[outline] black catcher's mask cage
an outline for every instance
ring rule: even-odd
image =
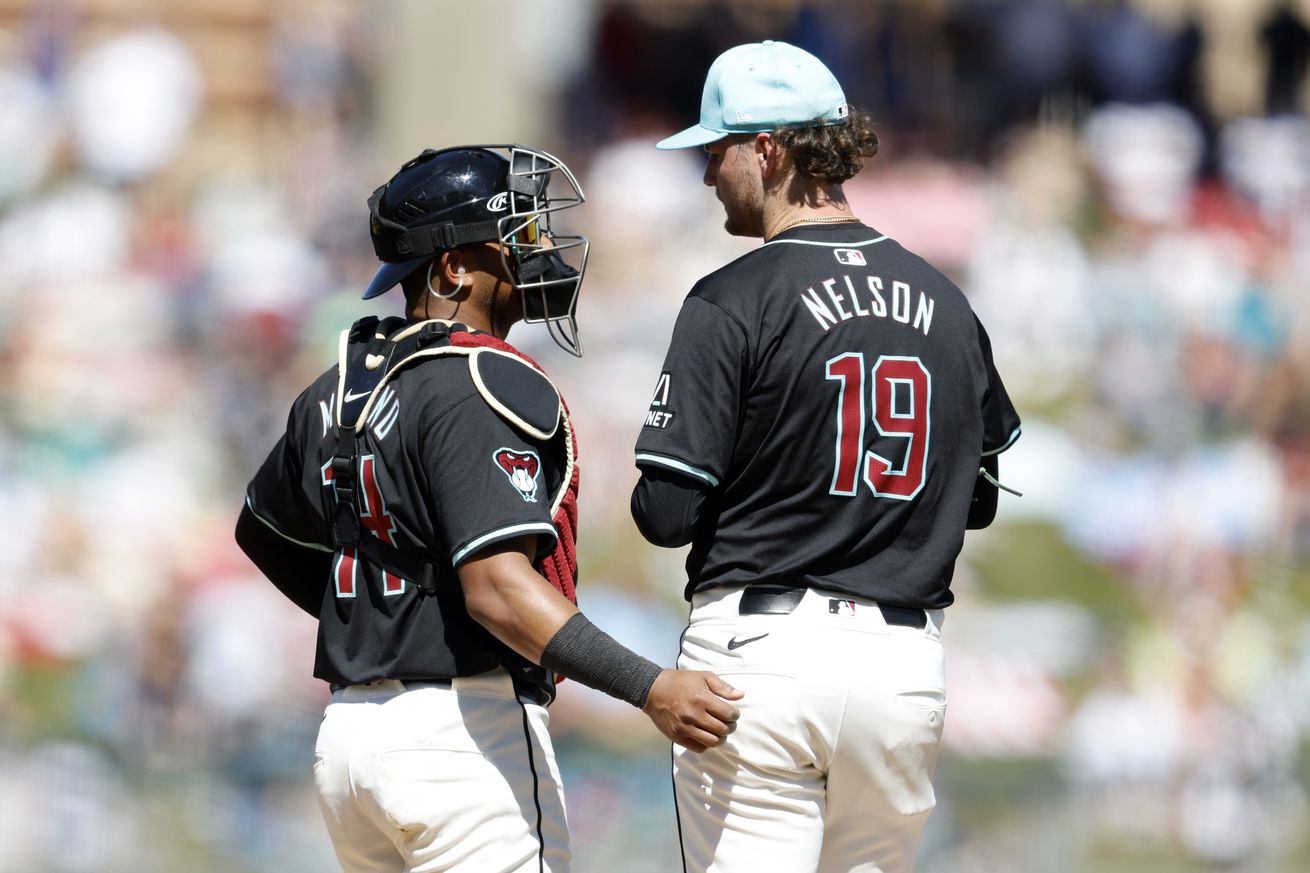
[[[576,322],[576,305],[589,252],[589,240],[583,235],[557,233],[553,227],[554,214],[586,202],[576,177],[562,161],[539,149],[517,145],[481,147],[507,150],[509,158],[508,187],[510,210],[499,222],[502,260],[522,295],[525,323],[546,323],[552,339],[564,350],[581,358],[582,346]]]
[[[461,192],[460,204],[432,213],[406,200],[387,209],[382,206],[390,183],[376,190],[369,203],[374,247],[379,259],[389,263],[404,263],[457,246],[490,241],[499,242],[503,264],[515,288],[521,293],[525,323],[546,323],[552,339],[564,350],[581,358],[582,346],[576,322],[576,304],[589,252],[589,240],[583,235],[556,233],[552,225],[554,214],[586,202],[576,177],[561,160],[539,149],[516,144],[466,146],[438,151],[428,150],[404,165],[397,177],[426,163],[459,153],[491,153],[502,163],[494,181],[485,177],[475,181],[464,175],[460,184],[481,190]],[[425,200],[434,195],[427,190]]]

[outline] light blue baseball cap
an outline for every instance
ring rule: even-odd
[[[767,40],[738,46],[721,54],[709,68],[703,90],[699,123],[657,143],[656,148],[668,150],[702,146],[733,134],[773,130],[784,125],[820,123],[825,124],[844,123],[850,114],[845,95],[835,77],[819,59],[804,50],[783,42]]]

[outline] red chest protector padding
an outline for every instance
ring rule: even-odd
[[[567,459],[566,484],[554,498],[551,505],[552,519],[557,531],[557,547],[540,562],[540,573],[559,591],[572,602],[576,603],[577,558],[576,549],[578,510],[579,467],[577,460],[577,442],[566,403],[560,396],[561,423],[565,430],[564,434]],[[451,345],[463,348],[487,348],[512,355],[545,376],[544,370],[529,357],[506,342],[488,334],[472,333],[462,330],[452,330],[449,337]]]

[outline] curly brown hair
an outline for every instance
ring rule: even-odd
[[[850,179],[862,169],[864,159],[872,157],[878,152],[878,138],[872,127],[872,119],[867,111],[852,108],[845,123],[833,124],[791,125],[778,128],[771,136],[789,150],[796,168],[801,174],[827,183],[838,184]]]

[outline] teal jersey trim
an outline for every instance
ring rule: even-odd
[[[689,474],[706,482],[712,486],[716,487],[720,484],[719,479],[710,473],[675,459],[648,453],[640,452],[635,455],[638,462],[645,462],[665,467]]]

